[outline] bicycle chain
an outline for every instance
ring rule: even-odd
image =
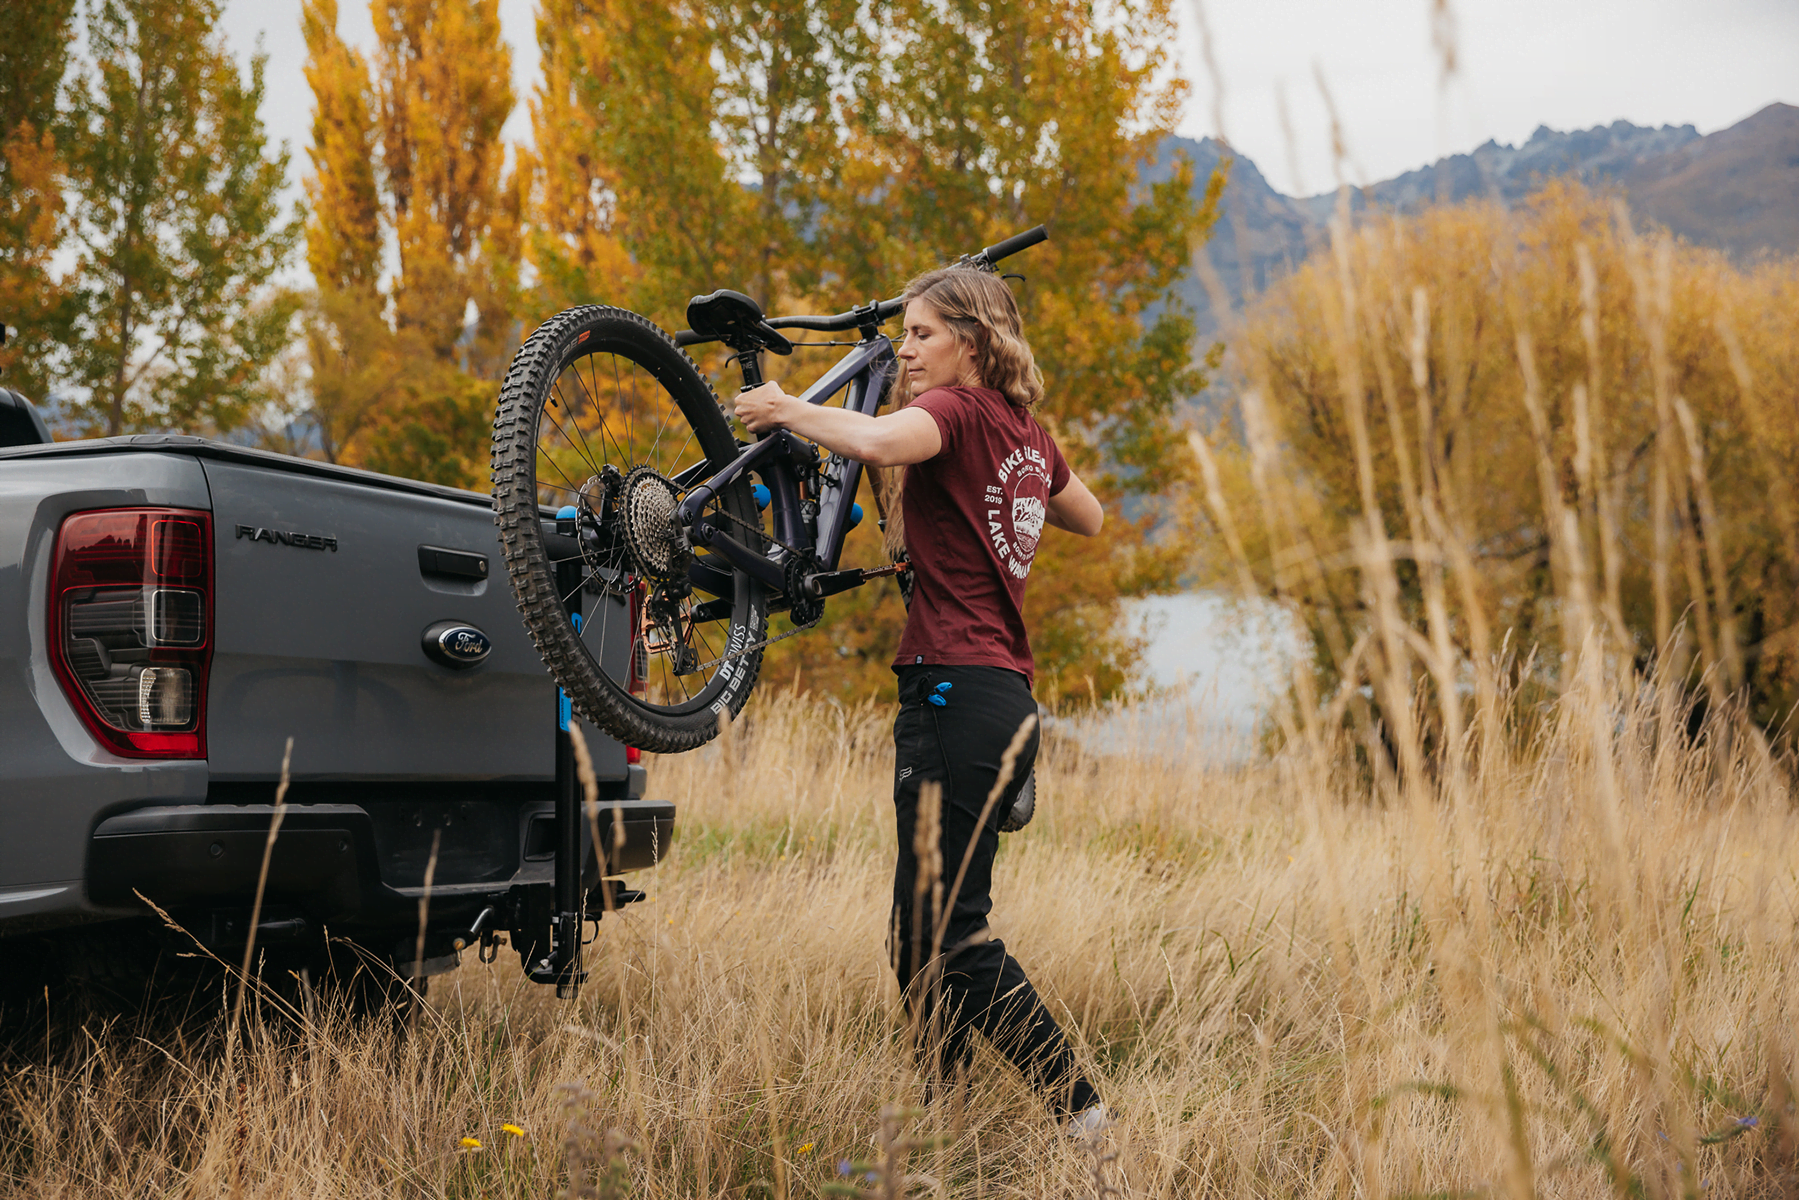
[[[811,625],[799,626],[785,633],[753,643],[743,649],[700,664],[696,669],[696,672],[731,661],[758,650],[793,637],[815,628],[818,622],[814,621]]]

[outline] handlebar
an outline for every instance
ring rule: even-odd
[[[766,324],[773,329],[802,329],[821,332],[838,332],[857,328],[869,322],[869,309],[863,308],[835,315],[800,315],[767,319]],[[1049,239],[1046,227],[1039,225],[958,260],[958,264],[990,270],[1002,260]],[[873,305],[875,323],[883,322],[903,312],[904,302],[899,297],[880,301]],[[684,330],[675,334],[676,344],[684,347],[716,340],[712,337]]]
[[[767,322],[773,329],[792,328],[826,332],[850,330],[868,321],[867,309],[863,309],[829,316],[805,315],[772,319]],[[903,299],[896,298],[877,302],[874,306],[876,322],[883,322],[902,312],[904,307]]]
[[[1047,228],[1040,225],[1034,228],[1013,236],[983,250],[979,257],[984,258],[989,265],[994,265],[1003,259],[1048,240]]]

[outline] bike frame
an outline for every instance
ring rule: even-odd
[[[716,551],[735,566],[773,589],[787,590],[785,563],[758,552],[705,518],[702,511],[717,493],[752,470],[761,476],[771,495],[768,507],[774,540],[798,551],[815,554],[819,573],[836,570],[864,464],[855,459],[832,453],[821,468],[822,495],[811,501],[801,499],[798,462],[813,462],[811,445],[780,429],[745,449],[733,462],[690,489],[676,511],[676,519],[687,528],[691,541]],[[896,360],[891,341],[876,328],[865,328],[863,339],[800,397],[805,403],[822,404],[847,387],[844,408],[873,416],[882,399]],[[707,586],[695,573],[694,583],[716,594],[729,594]],[[806,510],[815,503],[815,514]]]

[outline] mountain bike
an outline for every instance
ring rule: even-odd
[[[843,392],[845,408],[874,415],[897,374],[894,345],[880,328],[904,309],[900,298],[871,302],[840,314],[767,317],[751,296],[723,289],[692,299],[685,312],[691,328],[671,335],[636,313],[604,305],[571,308],[543,322],[512,359],[493,422],[493,501],[508,571],[520,612],[537,647],[576,712],[629,746],[663,754],[691,750],[717,736],[721,713],[738,714],[754,689],[765,646],[819,624],[826,598],[903,569],[900,565],[839,569],[844,539],[862,515],[856,497],[864,465],[781,430],[747,443],[734,438],[726,410],[685,349],[714,341],[727,347],[747,389],[762,383],[762,354],[791,355],[797,346],[850,347],[801,397],[819,405]],[[1000,261],[1048,238],[1041,225],[957,260],[957,265],[993,271]],[[781,330],[857,334],[853,341],[792,341]],[[785,610],[794,629],[771,638],[770,615]],[[607,636],[622,623],[631,631],[628,652],[623,638]]]

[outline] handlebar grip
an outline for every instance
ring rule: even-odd
[[[991,263],[995,263],[1014,254],[1048,240],[1047,229],[1040,225],[1034,228],[1013,236],[983,250],[982,255]]]

